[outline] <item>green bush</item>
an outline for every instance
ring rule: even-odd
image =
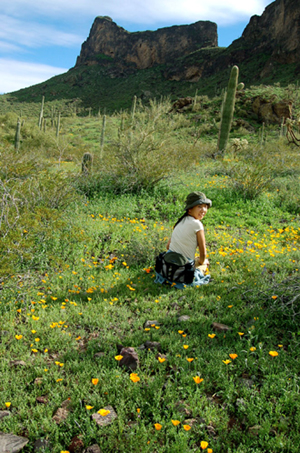
[[[127,116],[119,133],[118,139],[114,140],[104,152],[103,158],[95,172],[101,175],[103,184],[117,192],[137,192],[143,189],[147,190],[156,186],[159,182],[173,174],[176,170],[186,168],[195,160],[195,154],[191,152],[182,144],[175,144],[173,136],[182,126],[182,118],[178,115],[169,114],[170,106],[168,102],[161,103],[151,102],[150,107],[138,106],[134,118]],[[95,180],[100,181],[97,175]]]
[[[300,172],[299,160],[295,149],[285,147],[282,141],[269,143],[262,147],[258,147],[251,145],[239,150],[232,150],[231,154],[227,155],[222,162],[220,173],[227,174],[230,178],[229,183],[234,190],[245,198],[254,199],[262,193],[276,189],[276,185],[275,178],[281,177],[287,175],[291,175],[291,178],[297,178]]]

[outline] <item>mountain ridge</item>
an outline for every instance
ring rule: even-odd
[[[83,44],[75,66],[66,73],[55,77],[37,85],[9,94],[11,100],[38,102],[43,94],[48,101],[59,99],[66,99],[70,102],[81,101],[83,106],[95,108],[104,107],[111,111],[130,107],[134,95],[146,100],[156,97],[169,96],[173,99],[183,96],[194,95],[196,88],[199,94],[214,95],[226,86],[230,69],[234,65],[240,66],[240,80],[247,84],[256,84],[281,82],[285,84],[294,82],[300,74],[300,2],[296,0],[276,0],[266,7],[261,16],[252,16],[241,37],[236,40],[227,48],[217,47],[216,23],[208,23],[209,38],[188,35],[193,29],[202,26],[207,21],[201,21],[185,26],[166,27],[152,32],[128,32],[107,17],[96,18],[92,27],[89,37]],[[181,53],[171,51],[169,30],[183,31],[182,36],[192,40],[192,47],[184,46]],[[128,42],[133,42],[135,46],[130,56]],[[96,34],[100,23],[103,34]],[[167,35],[167,39],[160,40],[160,35]],[[123,39],[125,35],[129,41],[124,44]],[[109,31],[109,40],[104,39]],[[145,42],[141,40],[142,36],[146,37]]]

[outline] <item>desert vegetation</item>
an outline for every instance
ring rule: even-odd
[[[105,452],[280,452],[298,453],[300,444],[299,356],[300,284],[299,280],[300,200],[299,148],[289,132],[298,138],[299,90],[296,85],[283,88],[278,85],[246,88],[237,91],[234,117],[228,143],[222,154],[217,153],[223,93],[213,97],[197,95],[178,113],[170,99],[153,100],[146,104],[137,99],[129,110],[108,113],[101,109],[81,109],[64,101],[10,104],[5,97],[0,103],[0,317],[0,431],[28,438],[24,451],[33,451],[39,439],[45,452],[79,452],[96,444]],[[154,284],[154,257],[164,249],[176,219],[181,215],[186,195],[193,190],[203,191],[214,203],[204,221],[212,280],[208,286],[180,291]],[[265,122],[251,107],[256,98],[272,103],[288,99],[293,103],[291,121]],[[135,348],[130,366],[124,364],[125,348]]]

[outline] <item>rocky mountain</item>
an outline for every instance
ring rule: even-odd
[[[217,25],[211,22],[200,21],[190,25],[174,26],[157,30],[131,33],[120,27],[108,17],[96,17],[88,38],[83,44],[75,66],[66,73],[55,77],[35,86],[13,93],[15,99],[32,102],[39,99],[44,95],[49,101],[63,99],[76,103],[81,102],[83,106],[97,108],[104,107],[111,111],[128,108],[131,104],[134,94],[145,101],[165,95],[175,99],[184,96],[194,96],[196,88],[199,94],[216,95],[227,85],[230,69],[234,64],[240,67],[240,80],[247,85],[280,83],[287,84],[294,83],[299,79],[300,65],[300,0],[276,0],[267,7],[261,16],[253,16],[240,38],[236,40],[227,48],[218,47]]]
[[[116,63],[130,65],[136,69],[144,69],[149,68],[156,64],[163,64],[188,54],[203,47],[215,47],[218,45],[217,24],[207,21],[200,21],[189,25],[175,26],[159,29],[155,31],[147,31],[130,33],[115,23],[108,16],[96,18],[92,26],[88,39],[83,43],[79,57],[77,59],[76,66],[84,65],[103,64],[112,58]]]
[[[299,0],[277,0],[267,6],[262,16],[253,16],[244,31],[241,38],[235,44],[241,44],[247,47],[252,53],[265,52],[269,53],[273,61],[285,64],[299,62],[300,54],[300,4]]]
[[[209,55],[205,58],[192,62],[194,82],[203,77],[208,77],[236,64],[246,68],[246,73],[250,70],[253,81],[258,82],[267,78],[272,79],[277,70],[281,70],[280,65],[289,65],[296,64],[296,68],[292,69],[297,77],[300,69],[300,4],[299,0],[277,0],[268,5],[261,16],[252,16],[241,37],[233,42],[229,47],[218,53]],[[186,79],[191,73],[189,59],[187,58],[178,66],[169,66],[165,72],[165,77],[169,79],[182,80]]]

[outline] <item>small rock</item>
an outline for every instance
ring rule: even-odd
[[[109,414],[105,416],[101,416],[100,414],[96,413],[95,412],[92,416],[92,419],[100,426],[106,426],[112,423],[117,417],[117,415],[112,406],[107,406],[103,409],[108,410],[111,412]]]
[[[26,363],[24,361],[20,360],[13,360],[9,362],[10,367],[11,366],[16,366],[14,367],[21,366],[26,366]]]
[[[47,448],[47,450],[52,450],[52,445],[49,440],[45,439],[37,439],[34,443],[33,448],[35,453],[40,453],[44,452]]]
[[[212,328],[217,331],[222,332],[226,332],[232,329],[228,326],[227,325],[215,322],[212,323]]]
[[[0,436],[0,453],[18,453],[29,441],[29,439],[11,434],[5,434],[1,433]]]
[[[9,416],[12,414],[8,411],[0,411],[0,420],[4,418],[5,417]]]
[[[84,445],[82,439],[79,438],[81,437],[76,436],[74,437],[73,437],[69,446],[68,449],[70,453],[80,453],[83,451],[84,447]]]
[[[143,326],[144,330],[145,328],[149,328],[153,325],[158,326],[161,324],[156,320],[148,320],[144,322]]]
[[[171,309],[172,308],[175,310],[179,310],[181,307],[175,302],[171,305]]]
[[[52,420],[59,424],[63,421],[68,417],[68,412],[67,410],[62,408],[58,408],[55,414],[52,418]]]
[[[83,453],[101,453],[101,451],[100,447],[96,444],[90,446],[86,449],[85,449]]]
[[[190,318],[191,317],[187,315],[183,315],[179,317],[178,320],[180,322],[184,322],[189,320]]]
[[[48,404],[48,398],[45,396],[41,396],[36,398],[36,402],[42,404]]]
[[[139,359],[137,354],[134,348],[128,347],[124,348],[120,351],[120,355],[124,357],[119,361],[119,365],[122,366],[126,367],[133,371],[134,370],[136,370],[139,365]]]

